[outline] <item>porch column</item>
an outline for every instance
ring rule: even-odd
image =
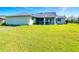
[[[54,22],[55,26],[57,23],[56,22],[56,18],[54,18]]]
[[[45,17],[44,19],[44,25],[45,23]]]

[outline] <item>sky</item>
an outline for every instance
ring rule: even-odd
[[[73,16],[78,16],[79,14],[79,7],[0,7],[0,15],[10,15],[22,13],[32,14],[36,13],[45,12],[56,12],[58,16],[59,15]]]

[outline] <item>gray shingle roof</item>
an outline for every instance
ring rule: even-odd
[[[30,14],[25,13],[21,13],[13,15],[7,15],[10,16],[26,16],[39,17],[51,17],[62,18],[62,16],[60,16],[56,15],[56,12],[44,12],[42,13],[38,13],[30,15]]]
[[[37,17],[56,17],[56,12],[44,12],[46,13],[42,13],[32,14],[32,16]]]
[[[32,15],[25,13],[20,13],[19,14],[9,15],[6,16],[32,16]]]
[[[58,16],[57,14],[56,18],[65,18],[62,16]]]

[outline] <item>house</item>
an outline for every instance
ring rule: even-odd
[[[5,17],[0,17],[0,23],[5,23]]]
[[[25,24],[29,25],[36,24],[42,24],[40,25],[46,24],[44,25],[49,24],[64,24],[65,22],[63,17],[56,15],[56,13],[54,12],[47,12],[43,13],[38,13],[30,15],[28,14],[20,14],[14,15],[6,16],[6,24],[9,25],[27,25]]]
[[[0,15],[0,23],[5,23],[6,18],[5,17],[4,15]]]

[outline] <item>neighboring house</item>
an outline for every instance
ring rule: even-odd
[[[6,16],[6,24],[9,25],[25,25],[28,24],[26,25],[39,24],[46,24],[44,25],[49,24],[64,24],[65,22],[64,18],[60,16],[57,16],[55,12],[47,12],[43,13],[39,13],[30,15],[26,14],[22,14],[9,16]]]
[[[5,23],[5,18],[4,17],[0,17],[0,23]]]

